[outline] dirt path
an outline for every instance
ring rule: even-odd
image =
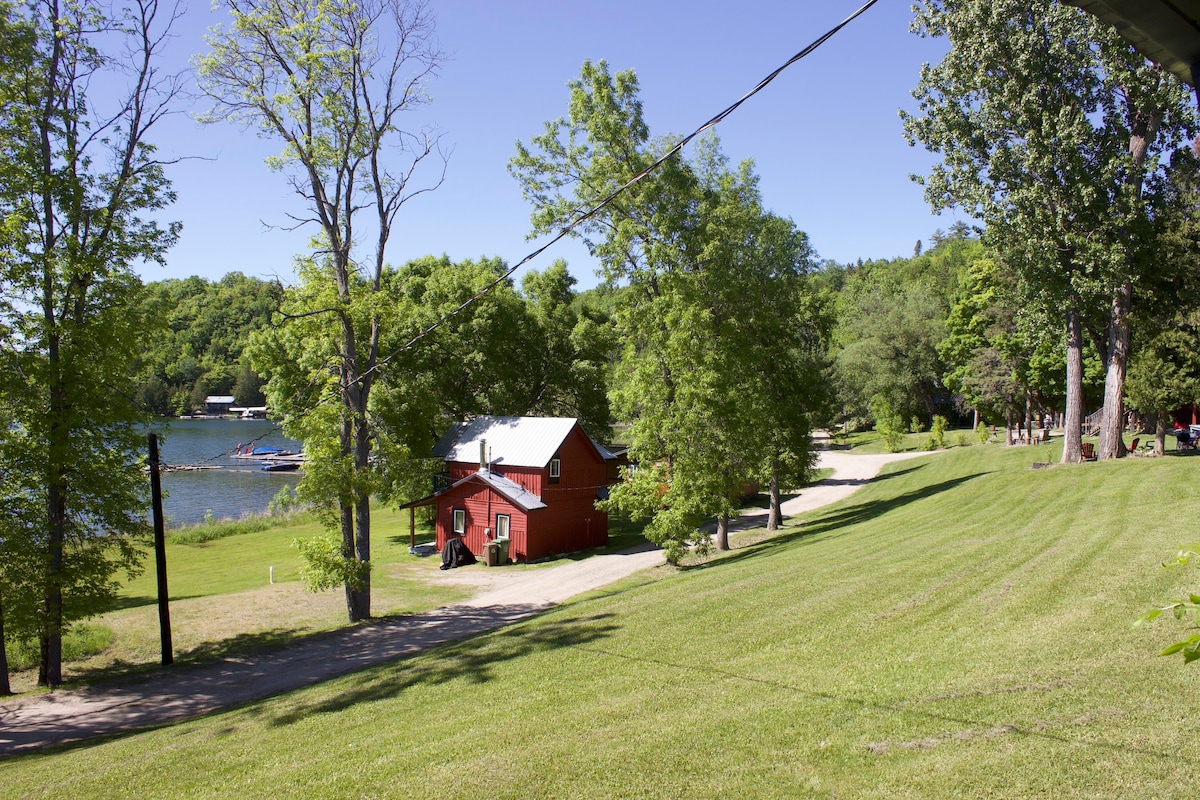
[[[302,687],[501,627],[634,573],[664,563],[659,550],[646,546],[615,554],[598,555],[552,568],[532,571],[488,571],[481,592],[470,599],[421,614],[337,630],[277,651],[227,658],[200,666],[161,670],[145,676],[0,701],[0,757],[104,735],[162,725]],[[876,475],[884,464],[923,453],[867,456],[823,450],[818,466],[835,470],[833,476],[809,488],[784,504],[785,515],[795,515],[845,498]],[[740,519],[738,528],[762,524],[756,514]]]

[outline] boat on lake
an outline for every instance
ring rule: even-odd
[[[293,451],[275,447],[267,447],[249,448],[241,449],[240,446],[231,453],[230,457],[237,459],[250,459],[259,460],[290,457],[295,457],[298,455]]]

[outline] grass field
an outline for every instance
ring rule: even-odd
[[[223,537],[201,543],[179,543],[168,537],[167,556],[172,634],[176,661],[187,662],[279,643],[346,624],[344,592],[306,593],[299,579],[299,556],[291,544],[294,539],[319,535],[323,531],[316,521],[302,514],[298,519],[284,520],[251,533]],[[438,559],[409,556],[409,514],[377,508],[373,514],[373,611],[379,617],[429,609],[467,596],[468,590],[429,582],[424,575],[437,569]],[[112,631],[110,645],[99,655],[64,665],[66,680],[89,680],[159,665],[160,645],[153,556],[149,556],[145,573],[127,585],[114,609],[91,620],[88,626]],[[14,689],[29,690],[36,676],[32,671],[14,676]],[[432,527],[428,525],[417,528],[417,541],[432,540]],[[184,539],[197,531],[181,528]]]
[[[299,577],[300,560],[292,540],[323,534],[320,524],[309,515],[299,514],[291,518],[252,520],[250,525],[223,522],[183,528],[168,536],[167,557],[173,648],[176,662],[198,661],[264,647],[271,647],[347,624],[344,594],[341,590],[312,594],[304,590]],[[458,573],[438,577],[439,557],[418,558],[409,554],[410,531],[409,514],[377,507],[372,513],[372,609],[377,618],[428,610],[470,596],[473,586],[454,582]],[[155,572],[151,555],[144,573],[126,585],[114,609],[87,622],[86,633],[104,649],[95,655],[63,664],[66,681],[89,681],[158,667],[161,656]],[[614,517],[610,522],[610,551],[641,542],[641,526]],[[14,691],[33,691],[37,671],[33,668],[12,675]],[[434,540],[432,523],[416,523],[415,542],[422,543]],[[550,560],[536,564],[507,565],[507,572],[545,568],[559,562]],[[586,553],[561,556],[565,559],[586,558]],[[229,529],[250,531],[227,536]]]
[[[809,516],[780,534],[684,570],[656,569],[505,630],[313,688],[159,730],[0,761],[0,784],[6,797],[138,797],[688,798],[909,797],[1183,798],[1196,795],[1194,698],[1200,671],[1154,654],[1183,633],[1173,620],[1131,630],[1130,623],[1149,607],[1200,587],[1200,572],[1161,569],[1181,544],[1196,539],[1198,458],[1172,456],[1031,470],[1031,461],[1056,460],[1051,450],[973,446],[898,464],[849,500]]]

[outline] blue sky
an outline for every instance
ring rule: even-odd
[[[689,133],[862,4],[859,0],[691,0],[434,0],[439,40],[451,57],[430,89],[434,102],[418,110],[411,120],[438,126],[451,153],[445,182],[437,191],[414,199],[400,214],[387,257],[394,265],[429,253],[459,259],[497,256],[515,264],[538,244],[527,240],[530,209],[506,168],[516,142],[541,133],[545,121],[566,113],[567,88],[585,59],[606,59],[613,70],[634,69],[638,75],[645,114],[653,135]],[[903,140],[897,109],[914,107],[910,94],[922,63],[939,61],[946,45],[909,34],[910,0],[882,0],[817,51],[791,67],[718,127],[724,150],[732,160],[754,159],[766,206],[807,232],[820,257],[843,261],[911,255],[916,241],[954,223],[956,216],[933,216],[908,174],[927,170],[932,156]],[[280,147],[232,125],[201,126],[177,116],[153,138],[163,156],[191,158],[169,168],[178,199],[168,216],[183,223],[183,235],[164,268],[152,264],[141,271],[147,280],[194,275],[215,279],[230,271],[293,281],[292,258],[304,250],[308,234],[281,230],[302,207],[282,176],[268,170],[263,161]],[[171,47],[179,60],[203,49],[202,33],[221,16],[194,0]],[[595,263],[579,243],[562,241],[530,266],[542,270],[556,258],[565,258],[581,289],[596,285]]]

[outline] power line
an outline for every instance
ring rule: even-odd
[[[865,4],[783,63],[737,100],[704,123],[690,134],[684,137],[659,158],[605,198],[588,211],[579,215],[544,244],[526,256],[453,310],[449,311],[427,328],[379,361],[359,376],[360,380],[379,370],[401,353],[406,351],[508,279],[519,269],[536,258],[606,207],[630,188],[651,174],[703,132],[719,124],[749,99],[761,91],[788,68],[810,54],[879,1],[869,0]]]
[[[446,314],[357,377],[361,380],[378,371],[401,353],[408,350],[508,279],[519,269],[533,260],[613,202],[633,186],[657,170],[667,161],[705,131],[718,125],[748,100],[765,88],[787,69],[810,54],[879,1],[869,0],[841,22],[824,33],[766,76],[742,96],[681,139],[656,160],[610,194],[589,210],[579,215],[544,244],[533,251],[458,306]],[[202,465],[229,455],[223,453],[185,466]],[[251,445],[274,432],[274,430],[250,440]]]

